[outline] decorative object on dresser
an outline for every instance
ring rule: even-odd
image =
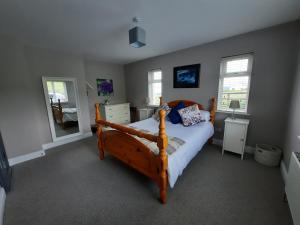
[[[105,104],[109,104],[109,99],[113,94],[113,80],[109,79],[96,79],[97,87],[98,96],[104,96],[105,98]]]
[[[129,126],[125,126],[109,122],[102,119],[99,108],[99,104],[96,104],[96,118],[98,142],[99,153],[99,157],[102,161],[104,158],[104,150],[148,177],[153,180],[158,184],[160,191],[160,199],[162,203],[166,203],[167,191],[168,179],[168,172],[170,172],[168,169],[169,156],[170,158],[175,154],[167,155],[168,141],[168,137],[166,133],[166,123],[172,124],[165,120],[166,111],[160,110],[159,114],[160,118],[159,122],[150,118],[152,124],[159,125],[158,133],[153,134],[142,130],[137,130]],[[207,141],[213,134],[213,126],[215,119],[216,103],[214,98],[212,98],[210,108],[210,122],[205,123],[211,128],[211,132],[202,131],[206,134],[205,141]],[[193,101],[181,100],[177,100],[168,103],[168,107],[175,107],[179,102],[183,102],[187,106],[197,104]],[[158,155],[153,152],[151,147],[141,142],[138,138],[144,138],[151,142],[157,149]],[[198,104],[200,110],[205,108],[202,105]],[[109,129],[103,129],[104,126],[113,128],[113,130]],[[135,127],[138,123],[143,123],[143,120],[134,124]],[[183,127],[181,128],[188,129]]]
[[[233,110],[232,113],[232,117],[230,118],[235,119],[235,111],[236,109],[240,109],[240,101],[238,100],[231,100],[229,107],[229,108]]]
[[[126,124],[130,123],[130,110],[129,103],[124,103],[122,104],[115,104],[107,105],[101,104],[101,114],[105,120],[113,123]]]
[[[241,159],[243,159],[245,147],[247,132],[249,121],[248,119],[238,119],[226,118],[225,121],[225,127],[223,144],[222,155],[224,154],[224,151],[228,151],[239,154],[241,155]]]
[[[300,153],[298,152],[292,152],[290,159],[289,169],[287,175],[285,188],[286,196],[288,201],[294,224],[296,225],[300,224],[300,172]]]
[[[173,82],[173,87],[176,88],[198,88],[199,86],[199,78],[200,68],[200,64],[193,64],[195,65],[191,65],[176,67],[174,67]]]
[[[139,108],[138,111],[138,120],[144,120],[149,118],[153,115],[154,111],[154,109],[152,108]]]

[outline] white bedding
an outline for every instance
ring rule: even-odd
[[[198,124],[189,127],[185,127],[181,124],[172,124],[170,121],[166,120],[166,134],[172,136],[177,137],[187,142],[182,146],[174,153],[168,156],[168,174],[169,184],[172,189],[176,181],[183,171],[188,164],[202,148],[209,138],[213,135],[214,131],[213,125],[209,122],[202,122]],[[150,131],[154,133],[158,132],[158,128],[159,122],[152,118],[151,118],[134,123],[129,125],[132,126]]]
[[[63,108],[62,110],[63,114],[64,122],[71,121],[78,121],[77,110],[77,108]]]

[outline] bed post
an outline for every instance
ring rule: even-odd
[[[95,106],[96,111],[95,109],[96,114],[95,119],[95,120],[97,128],[98,143],[99,155],[100,160],[103,160],[104,158],[104,153],[103,142],[103,138],[102,134],[103,136],[102,125],[96,122],[99,120],[101,120],[101,116],[99,106],[100,108],[99,103],[96,103]]]
[[[214,97],[212,97],[210,101],[210,121],[214,126],[216,111],[216,98]],[[209,144],[213,144],[213,137],[211,137],[208,141]]]
[[[160,101],[160,106],[163,105],[163,101],[162,97],[163,96],[159,97]]]
[[[210,103],[210,110],[209,108],[210,112],[210,120],[213,125],[215,121],[216,107],[216,98],[214,97],[212,97]]]
[[[65,126],[63,120],[63,115],[61,103],[59,98],[58,100],[58,104],[59,118],[63,129],[65,129]]]
[[[166,203],[167,195],[167,170],[168,162],[166,150],[168,145],[168,141],[165,128],[165,114],[166,114],[164,110],[160,110],[159,115],[160,116],[159,131],[158,141],[157,144],[159,148],[159,156],[161,163],[161,168],[159,176],[160,200],[164,204]]]

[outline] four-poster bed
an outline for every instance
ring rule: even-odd
[[[158,184],[160,191],[160,199],[162,203],[166,203],[168,178],[172,174],[168,171],[168,155],[166,151],[168,146],[168,137],[166,133],[166,122],[165,118],[166,114],[164,110],[159,111],[159,115],[160,119],[159,122],[151,122],[159,125],[159,129],[157,134],[154,134],[135,129],[127,126],[116,124],[103,120],[100,115],[99,104],[96,104],[96,120],[98,141],[99,155],[100,159],[103,160],[105,151],[152,179]],[[210,133],[206,135],[202,144],[197,147],[202,148],[203,144],[213,135],[213,124],[215,120],[216,104],[214,96],[210,101],[209,114],[210,112],[210,121],[205,124],[210,127]],[[204,107],[200,104],[187,100],[177,100],[167,103],[171,107],[175,107],[180,101],[184,102],[185,106],[189,106],[197,104],[200,110],[204,110]],[[159,150],[159,154],[154,154],[151,148],[139,140],[140,138],[156,143]],[[193,156],[188,156],[187,164],[199,150],[191,154]],[[167,128],[172,130],[172,128],[168,121]],[[180,175],[182,171],[186,165],[184,165],[182,170],[177,173]],[[105,127],[113,128],[111,129],[102,129]],[[185,152],[182,151],[178,153],[182,154]],[[174,155],[173,159],[176,154],[173,154],[170,158]],[[142,129],[143,125],[139,125]],[[199,125],[199,129],[203,129]],[[174,185],[173,180],[171,185]],[[185,132],[187,130],[180,130]]]

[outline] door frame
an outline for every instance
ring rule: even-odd
[[[78,89],[77,80],[76,78],[68,77],[53,77],[43,76],[42,79],[43,86],[45,99],[47,109],[49,124],[52,138],[53,142],[55,142],[63,140],[74,137],[79,136],[83,134],[81,116],[81,110],[79,99]],[[69,81],[73,82],[75,92],[75,96],[77,112],[79,131],[80,132],[59,137],[56,136],[56,133],[54,125],[54,121],[49,97],[48,92],[47,81]]]

